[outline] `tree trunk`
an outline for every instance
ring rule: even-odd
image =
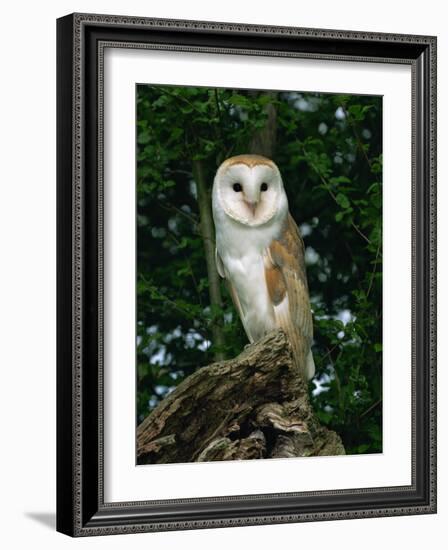
[[[193,163],[193,176],[197,186],[197,196],[200,218],[200,228],[203,241],[208,275],[210,304],[212,309],[213,320],[212,327],[212,340],[216,350],[214,354],[214,360],[219,361],[224,359],[224,354],[223,350],[225,342],[223,328],[223,319],[215,316],[215,311],[222,308],[222,300],[220,286],[220,280],[215,261],[215,249],[214,226],[212,215],[210,194],[204,170],[204,166],[202,160],[195,160]]]
[[[321,426],[314,414],[309,401],[307,384],[299,374],[294,364],[290,346],[284,333],[277,330],[258,342],[247,347],[237,358],[203,367],[187,378],[137,427],[137,460],[139,464],[175,463],[226,460],[337,455],[345,454],[341,440],[336,433]]]
[[[268,158],[273,159],[275,153],[277,126],[277,112],[276,108],[272,102],[270,102],[265,105],[264,110],[267,117],[265,126],[254,133],[249,144],[249,153],[262,155]],[[276,93],[270,92],[265,94],[263,94],[273,99],[276,97]]]

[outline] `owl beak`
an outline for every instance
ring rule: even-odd
[[[244,201],[247,206],[251,212],[253,216],[255,216],[257,205],[258,207],[258,202],[259,201],[255,202]]]

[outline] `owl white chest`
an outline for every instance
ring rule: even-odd
[[[216,238],[218,252],[223,262],[226,274],[238,296],[244,316],[243,323],[251,341],[257,340],[275,327],[275,320],[273,307],[267,289],[263,256],[273,239],[279,236],[281,224],[278,220],[260,227],[247,227],[226,218],[217,228]]]

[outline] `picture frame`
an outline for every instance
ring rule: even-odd
[[[436,513],[436,37],[425,36],[251,25],[88,14],[72,14],[57,20],[57,291],[58,295],[57,316],[57,530],[71,536],[81,536],[341,519]],[[406,485],[247,494],[155,499],[149,493],[145,499],[107,502],[104,496],[104,227],[104,52],[107,46],[135,50],[147,47],[169,52],[200,52],[227,55],[261,56],[275,60],[280,58],[405,65],[410,66],[412,78],[412,109],[409,115],[412,127],[411,169],[412,179],[412,241],[411,304],[412,352],[409,358],[412,381],[410,400],[412,409],[411,483]]]

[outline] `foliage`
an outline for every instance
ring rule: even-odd
[[[213,361],[211,325],[216,316],[224,319],[225,355],[232,358],[242,350],[247,340],[224,283],[222,287],[223,308],[210,307],[203,243],[198,228],[199,219],[196,188],[192,173],[192,161],[202,160],[211,187],[215,170],[226,157],[247,152],[252,136],[266,124],[266,104],[275,105],[277,120],[276,151],[273,159],[281,171],[293,216],[300,227],[306,246],[307,273],[314,316],[314,355],[317,375],[310,385],[313,405],[320,420],[340,434],[349,453],[378,452],[382,450],[382,271],[381,267],[382,187],[381,126],[382,106],[380,97],[288,92],[266,93],[243,90],[140,85],[137,94],[137,239],[137,418],[139,423],[159,401],[194,370]]]

